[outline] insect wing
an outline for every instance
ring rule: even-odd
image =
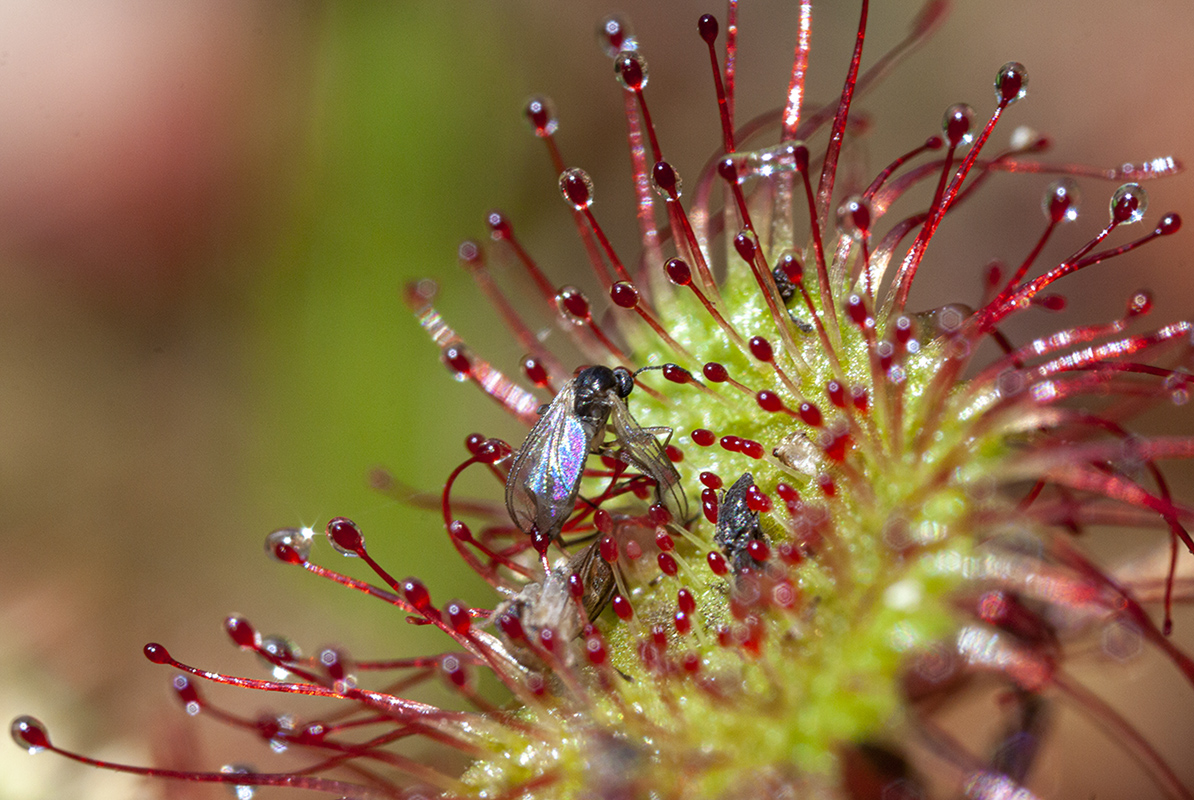
[[[616,398],[611,404],[610,424],[617,442],[619,459],[634,466],[656,482],[658,495],[668,509],[679,522],[688,519],[687,499],[682,490],[679,475],[662,445],[656,437],[655,431],[666,431],[670,434],[670,429],[662,428],[643,429],[634,419],[625,403]]]
[[[506,505],[511,518],[520,530],[529,535],[536,530],[542,535],[554,538],[570,515],[574,507],[593,432],[574,411],[575,384],[570,382],[560,391],[539,420],[532,428],[516,457],[506,480]]]
[[[570,558],[566,567],[568,575],[578,574],[585,588],[581,600],[588,622],[596,619],[608,603],[613,594],[615,582],[612,566],[601,557],[598,543],[594,542]]]

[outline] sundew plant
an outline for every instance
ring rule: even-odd
[[[629,145],[634,209],[607,208],[600,200],[607,176],[589,174],[566,146],[567,103],[533,96],[524,109],[581,246],[585,269],[542,264],[506,213],[487,215],[487,242],[465,241],[458,258],[524,358],[504,364],[507,346],[467,340],[437,308],[433,279],[408,285],[404,299],[454,377],[484,393],[521,425],[519,437],[503,441],[460,423],[461,463],[433,493],[413,492],[383,473],[378,488],[428,510],[449,548],[494,589],[488,600],[439,598],[434,579],[400,578],[370,556],[362,529],[345,516],[326,522],[327,549],[309,528],[280,528],[265,540],[272,558],[396,607],[397,616],[442,631],[444,650],[364,662],[342,647],[307,652],[287,637],[262,635],[241,615],[224,621],[232,643],[263,661],[234,676],[187,663],[179,648],[151,642],[144,656],[174,670],[173,687],[188,714],[212,717],[264,743],[256,765],[188,772],[101,762],[59,747],[38,719],[18,717],[11,731],[20,747],[165,780],[222,783],[248,798],[260,787],[290,787],[355,798],[994,798],[1052,796],[1057,778],[1038,769],[1059,708],[1075,709],[1134,763],[1139,783],[1162,797],[1194,798],[1181,770],[1105,696],[1076,677],[1073,665],[1142,647],[1162,657],[1188,696],[1194,689],[1194,661],[1173,641],[1174,608],[1192,596],[1181,562],[1194,557],[1190,506],[1171,488],[1162,463],[1194,456],[1194,437],[1136,433],[1133,420],[1158,407],[1184,416],[1191,384],[1191,322],[1153,319],[1149,291],[1129,292],[1116,315],[1092,319],[1067,306],[1066,289],[1145,255],[1133,251],[1182,229],[1179,214],[1151,209],[1146,184],[1182,170],[1170,155],[1098,166],[1053,157],[1054,142],[1022,123],[1031,97],[1028,68],[1015,61],[994,65],[980,105],[949,104],[886,165],[868,166],[866,101],[942,22],[947,4],[931,0],[909,18],[906,36],[879,55],[868,52],[868,2],[862,0],[852,49],[839,54],[840,92],[827,103],[808,97],[806,76],[819,12],[810,1],[792,5],[793,67],[772,108],[752,117],[738,111],[738,4],[676,26],[708,56],[706,113],[720,123],[704,163],[675,163],[652,105],[651,48],[617,15],[601,20],[598,38],[626,112],[616,131]],[[1018,255],[1007,263],[934,248],[964,208],[998,183],[1015,182],[1040,215],[1034,225],[1004,231]],[[1096,526],[1151,537],[1164,556],[1151,568],[1124,573],[1086,544]],[[918,308],[916,287],[962,268],[973,271],[970,294],[942,306]],[[206,683],[242,687],[250,697],[243,711],[209,700]],[[457,702],[440,707],[419,699],[418,683],[443,680]],[[1063,324],[1025,336],[1018,320],[1066,311]],[[364,562],[368,581],[331,567],[335,553]],[[317,712],[286,705],[292,694],[322,700]],[[638,250],[615,245],[628,224],[638,230]],[[462,474],[484,476],[479,493],[458,486]]]

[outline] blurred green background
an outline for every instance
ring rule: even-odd
[[[380,605],[264,559],[260,543],[270,529],[348,515],[362,525],[373,553],[397,575],[419,574],[437,599],[488,597],[456,559],[435,516],[402,507],[368,488],[367,470],[383,465],[407,483],[437,491],[473,430],[517,440],[518,430],[475,390],[455,384],[401,302],[401,288],[411,278],[432,276],[442,284],[441,310],[487,357],[513,373],[520,351],[498,329],[454,259],[461,238],[484,236],[483,213],[501,206],[554,279],[573,282],[582,257],[543,151],[520,118],[523,101],[537,91],[556,98],[566,159],[589,170],[597,182],[598,213],[625,255],[635,252],[619,91],[591,32],[607,8],[598,3],[287,3],[177,0],[171,3],[0,4],[0,374],[0,716],[41,716],[60,743],[110,758],[210,767],[243,756],[243,740],[180,714],[167,689],[169,675],[143,661],[141,645],[159,639],[183,661],[252,674],[258,667],[229,646],[219,623],[228,612],[245,613],[263,632],[287,632],[308,649],[335,642],[364,658],[432,651],[443,642]],[[866,143],[871,172],[933,131],[946,105],[964,99],[986,114],[995,69],[1006,60],[1022,60],[1032,75],[1028,99],[1010,110],[1000,142],[1020,123],[1053,135],[1065,160],[1110,164],[1187,150],[1190,108],[1192,11],[1160,1],[1129,12],[1112,1],[960,6],[934,40],[860,107],[870,111],[875,132]],[[719,139],[706,58],[690,4],[677,1],[630,9],[651,67],[650,100],[668,158],[692,178]],[[940,279],[918,300],[924,306],[977,295],[977,271],[995,254],[1015,261],[1038,231],[1040,179],[1006,180],[941,232]],[[184,787],[141,784],[0,746],[0,799],[225,796]],[[1158,320],[1189,314],[1190,257],[1181,235],[1069,295],[1086,319],[1117,315],[1128,292],[1143,285],[1182,289],[1158,293]],[[743,7],[740,120],[781,101],[792,47],[792,4],[771,2]],[[810,97],[833,98],[844,71],[857,9],[836,4],[817,13]],[[1180,687],[1148,690],[1168,673],[1154,664],[1129,677],[1142,696],[1127,702],[1165,718]],[[872,14],[871,58],[902,36],[913,4],[887,4]],[[1184,176],[1153,188],[1153,220],[1169,208],[1194,209],[1191,180]],[[1087,184],[1084,232],[1100,224],[1110,186]],[[225,701],[253,713],[266,702],[232,694]],[[1148,47],[1123,39],[1127,29],[1150,30]],[[1093,779],[1063,792],[1082,797]],[[320,541],[320,560],[340,566]]]

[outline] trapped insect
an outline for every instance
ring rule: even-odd
[[[561,642],[567,642],[577,637],[585,626],[598,617],[612,596],[616,585],[612,566],[601,557],[598,542],[593,542],[565,559],[561,559],[546,575],[542,583],[528,583],[518,594],[500,605],[492,615],[503,632],[502,617],[509,615],[519,620],[524,636],[520,640],[504,635],[507,650],[521,665],[538,670],[542,665],[540,657],[524,641],[540,642],[542,630],[551,629]],[[566,650],[566,659],[572,659],[571,650]]]
[[[766,540],[760,526],[759,514],[750,508],[747,501],[748,490],[754,483],[753,475],[747,471],[728,489],[723,493],[719,505],[714,540],[730,562],[736,575],[757,565],[749,550],[751,542]]]
[[[601,365],[587,367],[562,388],[533,427],[518,452],[506,480],[506,506],[517,528],[531,536],[537,550],[542,554],[557,537],[574,508],[589,453],[608,454],[638,469],[655,482],[658,496],[676,518],[687,518],[687,502],[680,487],[680,477],[664,450],[673,430],[665,427],[642,428],[627,409],[626,400],[633,388],[635,374],[622,367],[610,368]],[[603,441],[607,427],[612,430],[614,440],[608,444]],[[656,438],[665,435],[663,444]]]

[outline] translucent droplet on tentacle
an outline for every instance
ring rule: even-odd
[[[614,62],[615,74],[619,82],[626,90],[637,92],[642,90],[648,84],[648,68],[645,58],[636,51],[623,49],[616,57]]]
[[[287,528],[272,531],[267,537],[265,543],[265,551],[271,558],[286,563],[300,563],[308,560],[312,538],[309,529]]]
[[[942,123],[942,128],[951,146],[956,147],[970,144],[974,138],[972,127],[974,114],[973,110],[968,104],[959,103],[950,106],[945,112]]]
[[[870,204],[861,195],[853,195],[844,199],[837,209],[836,218],[838,229],[844,235],[848,235],[856,239],[864,238],[870,229],[872,217]]]
[[[624,17],[615,14],[604,18],[597,27],[597,36],[598,42],[608,57],[613,58],[623,51],[637,49],[637,43],[630,24]]]
[[[587,172],[579,168],[570,168],[561,173],[559,180],[560,191],[565,200],[577,210],[586,210],[593,202],[593,182]]]
[[[346,556],[357,557],[364,552],[363,536],[358,526],[350,519],[343,517],[336,517],[328,522],[325,533],[328,540],[339,553]]]
[[[668,162],[662,161],[655,163],[651,175],[652,187],[658,195],[664,198],[679,199],[683,185],[683,181],[675,170]]]
[[[13,720],[10,729],[12,737],[17,745],[27,750],[31,754],[35,754],[49,747],[49,739],[47,730],[41,722],[32,716],[22,715]]]
[[[1138,183],[1126,183],[1117,188],[1110,199],[1110,213],[1112,221],[1127,224],[1135,223],[1142,220],[1147,209],[1148,203],[1148,194]]]
[[[1069,178],[1062,178],[1050,184],[1042,199],[1042,210],[1048,220],[1053,222],[1072,221],[1077,218],[1080,199],[1080,194],[1077,184]]]
[[[561,288],[555,298],[558,309],[563,317],[574,325],[583,325],[591,319],[591,307],[585,295],[577,287],[567,286]]]
[[[799,168],[796,152],[803,142],[788,142],[757,150],[736,154],[733,163],[736,168],[739,182],[748,178],[761,177],[768,177],[776,174],[797,172]]]
[[[536,136],[543,138],[553,135],[558,128],[559,123],[555,107],[550,98],[543,96],[534,96],[528,100],[525,109],[525,114]]]
[[[1028,81],[1028,74],[1026,69],[1021,63],[1012,61],[1003,65],[998,72],[995,83],[996,100],[1004,104],[1010,104],[1026,96],[1026,89]]]

